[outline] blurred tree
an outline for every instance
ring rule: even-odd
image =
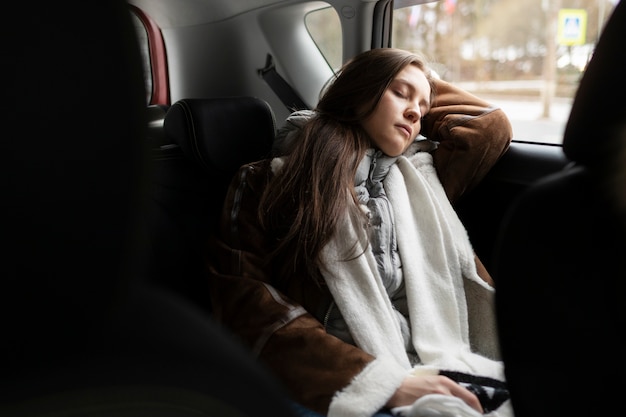
[[[555,28],[549,22],[547,11],[555,0],[456,0],[453,10],[449,8],[449,1],[441,0],[422,5],[399,9],[394,12],[394,24],[393,45],[420,52],[433,63],[436,70],[445,78],[453,81],[534,78],[545,77],[546,56],[553,61],[563,54],[571,52],[564,49],[555,50],[558,45],[550,45],[556,35]],[[588,19],[586,39],[591,44],[595,43],[599,30],[618,0],[560,0],[559,8],[583,9],[587,11]]]

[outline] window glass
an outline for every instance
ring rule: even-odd
[[[419,5],[423,0],[405,0],[396,2],[399,8],[394,11],[392,46],[415,51],[423,55],[443,80],[452,82],[503,109],[511,120],[515,140],[560,144],[578,82],[592,53],[599,32],[618,0],[440,0]]]
[[[146,104],[150,104],[152,93],[152,72],[149,48],[149,42],[147,32],[143,23],[132,11],[131,15],[137,36],[138,41],[141,54],[144,78],[146,95]]]
[[[331,68],[338,69],[342,63],[342,35],[340,19],[337,13],[333,7],[329,6],[308,13],[305,19],[305,23],[308,31],[320,51]]]

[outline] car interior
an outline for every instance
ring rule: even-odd
[[[2,364],[0,416],[293,416],[286,390],[237,340],[213,322],[204,268],[205,245],[218,224],[226,188],[240,165],[270,156],[277,130],[293,109],[313,105],[332,71],[300,22],[311,10],[331,6],[341,12],[344,59],[362,50],[388,46],[392,11],[404,1],[186,0],[177,3],[164,0],[110,0],[106,2],[54,2],[10,5],[10,15],[29,17],[29,26],[36,27],[36,42],[8,42],[6,53],[10,76],[3,119],[9,128],[1,149],[6,193],[2,203],[4,283],[2,307]],[[603,30],[574,99],[562,146],[515,139],[482,181],[454,204],[476,251],[497,282],[497,307],[503,356],[516,417],[609,415],[619,401],[626,369],[621,360],[626,314],[623,304],[626,243],[626,79],[626,63],[621,44],[626,35],[626,4],[618,2]],[[145,70],[131,14],[144,23],[152,58],[150,97],[146,101]],[[22,28],[17,27],[9,39],[23,39]],[[78,8],[85,19],[72,18]]]

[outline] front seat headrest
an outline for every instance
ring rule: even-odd
[[[253,97],[224,97],[220,98],[206,98],[182,99],[173,104],[168,111],[164,123],[164,130],[169,139],[180,146],[184,154],[195,162],[199,168],[218,175],[223,175],[229,179],[241,165],[269,156],[276,132],[274,115],[269,105],[263,100]]]
[[[563,149],[569,159],[585,166],[602,166],[618,149],[620,132],[626,120],[626,103],[623,99],[626,95],[626,58],[623,53],[623,45],[626,34],[626,3],[622,1],[617,4],[607,22],[599,39],[592,57],[583,75],[576,94],[564,134]]]

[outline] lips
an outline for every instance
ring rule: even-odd
[[[402,125],[397,125],[397,127],[407,133],[408,137],[411,137],[412,133],[412,129],[411,127],[407,125],[401,124]]]

